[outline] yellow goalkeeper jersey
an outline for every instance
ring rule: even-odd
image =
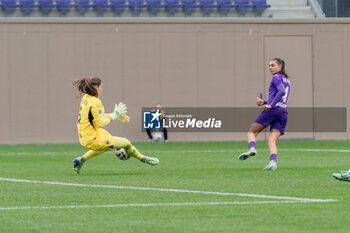
[[[99,128],[96,122],[105,118],[104,109],[101,100],[96,97],[86,94],[85,94],[81,100],[80,109],[77,127],[78,127],[78,132],[80,141],[83,145],[88,143],[96,139],[98,130]]]

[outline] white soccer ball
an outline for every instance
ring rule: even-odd
[[[121,160],[128,160],[130,157],[131,156],[127,154],[123,148],[117,148],[115,151],[117,157]]]
[[[162,134],[158,132],[157,132],[153,134],[153,140],[158,142],[162,140]]]

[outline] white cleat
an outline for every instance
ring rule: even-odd
[[[158,164],[159,163],[159,159],[145,156],[144,157],[141,161],[141,162],[154,166]]]
[[[243,153],[238,156],[238,159],[241,160],[245,160],[250,157],[253,156],[255,156],[257,153],[256,149],[253,147],[251,147],[248,152]]]
[[[276,160],[271,160],[268,165],[263,169],[265,170],[277,170],[277,164]]]

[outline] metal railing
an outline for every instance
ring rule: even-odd
[[[308,0],[308,4],[310,5],[312,9],[315,13],[317,18],[325,18],[325,15],[318,1],[316,0]]]

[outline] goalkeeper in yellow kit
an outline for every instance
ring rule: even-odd
[[[110,114],[104,114],[104,108],[100,99],[98,99],[102,92],[103,83],[97,76],[92,78],[84,78],[73,82],[73,84],[81,94],[85,94],[81,100],[78,124],[78,132],[80,144],[90,150],[82,156],[74,159],[73,164],[74,170],[78,175],[83,164],[89,159],[110,150],[123,147],[127,154],[143,162],[151,165],[155,165],[159,163],[159,159],[148,157],[143,155],[133,146],[129,140],[125,138],[112,136],[107,131],[102,128],[117,119],[124,123],[129,122],[130,118],[126,115],[127,109],[126,105],[122,103],[115,105],[114,111]]]

